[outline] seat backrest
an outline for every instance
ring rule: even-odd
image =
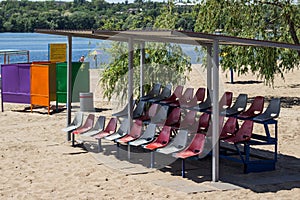
[[[191,128],[191,126],[195,124],[195,120],[197,111],[191,110],[188,112],[187,112],[184,118],[180,123],[180,127],[183,128]]]
[[[75,115],[73,122],[71,124],[78,126],[81,126],[83,122],[83,118],[84,116],[83,112],[77,112]]]
[[[158,95],[160,93],[161,85],[160,83],[156,83],[153,87],[151,91],[150,90],[149,94]]]
[[[148,139],[152,139],[155,135],[156,128],[156,124],[154,124],[150,123],[147,127],[145,131],[141,136],[140,138]]]
[[[210,118],[211,117],[210,114],[206,113],[203,113],[199,118],[198,129],[197,127],[197,132],[205,132],[207,131],[209,126]]]
[[[224,138],[231,136],[235,134],[237,130],[237,118],[231,117],[229,117],[225,123],[221,130],[220,137],[221,139]]]
[[[247,105],[247,103],[248,95],[246,94],[239,94],[236,100],[231,108],[232,109],[239,111],[244,111]]]
[[[163,127],[155,141],[155,142],[163,144],[167,144],[169,142],[171,133],[171,127],[169,126],[163,126]]]
[[[226,140],[226,141],[235,143],[240,142],[242,142],[250,140],[252,135],[253,127],[253,121],[251,120],[245,120],[237,132],[234,137],[231,137]]]
[[[263,111],[264,103],[264,97],[260,96],[256,96],[253,101],[249,108],[244,112],[246,112],[252,114],[259,114]]]
[[[138,138],[141,134],[142,130],[142,126],[143,124],[141,120],[136,120],[133,124],[130,131],[129,135],[135,138]]]
[[[157,112],[154,117],[151,118],[151,122],[154,123],[161,123],[163,122],[167,119],[168,109],[170,107],[166,106],[160,106],[160,104]]]
[[[173,125],[177,123],[179,123],[181,115],[181,109],[178,107],[177,107],[173,109],[167,118],[167,119],[165,123],[165,125],[169,126]]]
[[[271,118],[275,118],[279,116],[280,110],[280,105],[281,103],[280,98],[275,98],[271,99],[271,100],[267,108],[263,114]]]
[[[133,112],[133,119],[140,117],[143,113],[145,108],[145,101],[139,101],[139,102]]]
[[[176,97],[176,98],[180,98],[182,96],[183,86],[182,85],[178,85],[175,89],[173,93]]]
[[[188,135],[188,131],[186,130],[179,130],[177,135],[174,138],[172,142],[172,146],[174,146],[178,148],[183,148],[186,144]]]
[[[117,123],[117,118],[111,118],[108,123],[107,126],[106,126],[104,131],[107,132],[114,132],[116,131]],[[125,118],[123,122],[125,121],[129,121],[126,119]],[[128,125],[127,126],[128,128]]]
[[[94,114],[89,114],[83,126],[81,127],[88,128],[92,128],[94,123],[94,116],[95,118]]]
[[[206,137],[205,135],[200,133],[196,133],[193,138],[190,144],[187,148],[187,150],[189,150],[195,153],[201,153],[203,151],[205,142],[205,137]]]
[[[159,104],[152,104],[149,109],[148,108],[147,114],[150,118],[154,117],[158,110],[159,106]]]
[[[195,95],[194,98],[198,101],[203,101],[205,97],[205,88],[198,88],[198,90],[197,90]]]
[[[171,94],[172,85],[171,84],[167,84],[162,91],[159,96],[164,97],[162,98],[166,98],[170,96]]]
[[[99,116],[95,124],[94,129],[95,130],[99,130],[99,131],[104,129],[105,125],[105,121],[106,117],[104,116]]]
[[[190,101],[193,97],[194,88],[187,88],[179,100],[179,102],[186,102]]]
[[[219,108],[222,109],[229,108],[231,106],[233,93],[231,92],[226,91],[222,96],[219,102]]]

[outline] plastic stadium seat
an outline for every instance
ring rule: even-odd
[[[177,135],[170,141],[168,145],[162,148],[160,148],[156,150],[157,152],[165,154],[169,154],[174,153],[180,151],[184,148],[185,148],[187,141],[188,131],[186,130],[179,130]]]
[[[159,95],[161,87],[161,84],[160,83],[156,83],[156,85],[155,83],[153,87],[149,92],[149,93],[144,96],[143,96],[139,99],[142,101],[146,101],[155,97]]]
[[[239,94],[239,95],[236,100],[232,107],[228,108],[221,112],[222,115],[229,116],[233,116],[238,114],[242,112],[246,109],[248,96],[247,94]]]
[[[83,112],[77,112],[75,115],[74,119],[73,120],[67,127],[62,129],[62,131],[67,132],[72,131],[78,128],[82,125],[83,121],[83,116],[84,116]]]
[[[193,98],[189,101],[185,102],[181,102],[180,105],[181,108],[187,108],[192,107],[197,105],[197,103],[200,103],[204,101],[205,95],[205,88],[198,88],[198,89],[195,94]]]
[[[152,124],[150,123],[147,127],[143,134],[136,140],[129,142],[129,145],[136,146],[144,145],[145,144],[149,143],[153,141],[155,137],[156,124]]]
[[[93,128],[90,130],[82,134],[84,136],[92,136],[97,134],[102,131],[103,131],[103,130],[105,126],[105,121],[106,117],[104,116],[99,116]]]
[[[251,139],[253,128],[253,121],[251,120],[245,120],[239,129],[234,136],[231,137],[225,140],[226,141],[232,143],[236,143],[248,141]]]
[[[96,139],[100,139],[104,137],[112,134],[115,133],[117,125],[117,119],[115,118],[111,118],[108,123],[104,130],[99,132],[98,134],[94,135],[95,140]]]
[[[249,108],[245,111],[236,116],[240,119],[250,119],[261,114],[263,110],[264,104],[264,97],[260,96],[256,96],[253,101]]]
[[[130,132],[126,135],[120,138],[115,140],[117,142],[122,144],[127,143],[136,139],[140,137],[142,132],[142,121],[138,120],[136,120],[131,128]]]
[[[253,118],[253,121],[260,122],[262,122],[270,120],[278,117],[280,112],[280,104],[281,102],[279,98],[274,98],[273,100],[272,98],[267,108],[264,113],[261,114]]]
[[[169,97],[163,100],[158,102],[160,104],[164,105],[169,104],[176,101],[176,100],[182,96],[183,86],[180,85],[176,87],[172,95]]]
[[[188,111],[185,115],[183,119],[180,123],[180,129],[191,130],[195,124],[196,120],[196,115],[197,111],[191,110],[189,111]]]
[[[193,88],[187,88],[181,97],[176,100],[176,101],[169,104],[169,106],[175,107],[179,107],[181,104],[182,102],[183,104],[188,102],[193,98],[193,94],[194,90]]]
[[[169,126],[164,126],[160,132],[158,136],[155,140],[148,144],[143,146],[145,149],[152,150],[166,146],[169,142],[171,133],[171,127]]]
[[[158,102],[167,98],[171,95],[172,84],[171,86],[171,84],[167,84],[159,95],[153,98],[147,100],[147,102],[153,103],[154,102]]]
[[[94,120],[94,116],[95,118],[94,114],[89,114],[83,126],[80,127],[73,131],[72,134],[81,134],[88,131],[93,128]]]
[[[238,128],[237,119],[233,117],[229,117],[225,123],[221,131],[219,139],[223,140],[234,136]]]
[[[109,135],[104,137],[104,139],[113,141],[114,140],[122,137],[128,133],[129,125],[129,121],[128,119],[124,119],[121,124],[117,131]]]
[[[196,133],[193,138],[191,142],[188,146],[188,147],[181,151],[173,155],[175,156],[173,157],[185,159],[189,157],[195,156],[201,154],[204,148],[205,138],[206,137],[205,135],[200,133]]]

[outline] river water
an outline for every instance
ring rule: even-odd
[[[51,43],[67,43],[67,37],[63,36],[52,35],[35,33],[0,33],[0,50],[6,50],[10,49],[17,50],[30,50],[30,61],[43,61],[48,60],[48,45]],[[72,41],[73,45],[72,52],[73,52],[72,61],[78,61],[83,54],[87,59],[84,61],[90,62],[90,67],[93,68],[101,67],[101,64],[109,62],[110,56],[107,52],[103,52],[102,48],[103,46],[107,47],[110,45],[110,41],[96,40],[98,39],[76,38],[74,37]],[[192,63],[196,63],[196,59],[197,55],[194,50],[195,46],[188,46],[184,45],[183,48],[185,53],[191,56]],[[10,58],[11,62],[27,62],[27,56],[11,56]],[[99,53],[96,57],[89,54],[95,50]],[[3,64],[4,60],[3,56],[0,56],[0,64]]]

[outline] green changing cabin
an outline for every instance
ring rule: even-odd
[[[89,63],[87,62],[72,62],[72,102],[80,102],[79,93],[84,92],[89,92],[90,88],[89,64]],[[56,63],[56,104],[61,103],[66,103],[67,101],[67,64],[66,62]]]

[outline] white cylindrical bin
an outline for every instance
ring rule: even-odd
[[[79,94],[80,100],[80,111],[86,112],[90,112],[94,111],[93,97],[93,93],[81,93]]]

